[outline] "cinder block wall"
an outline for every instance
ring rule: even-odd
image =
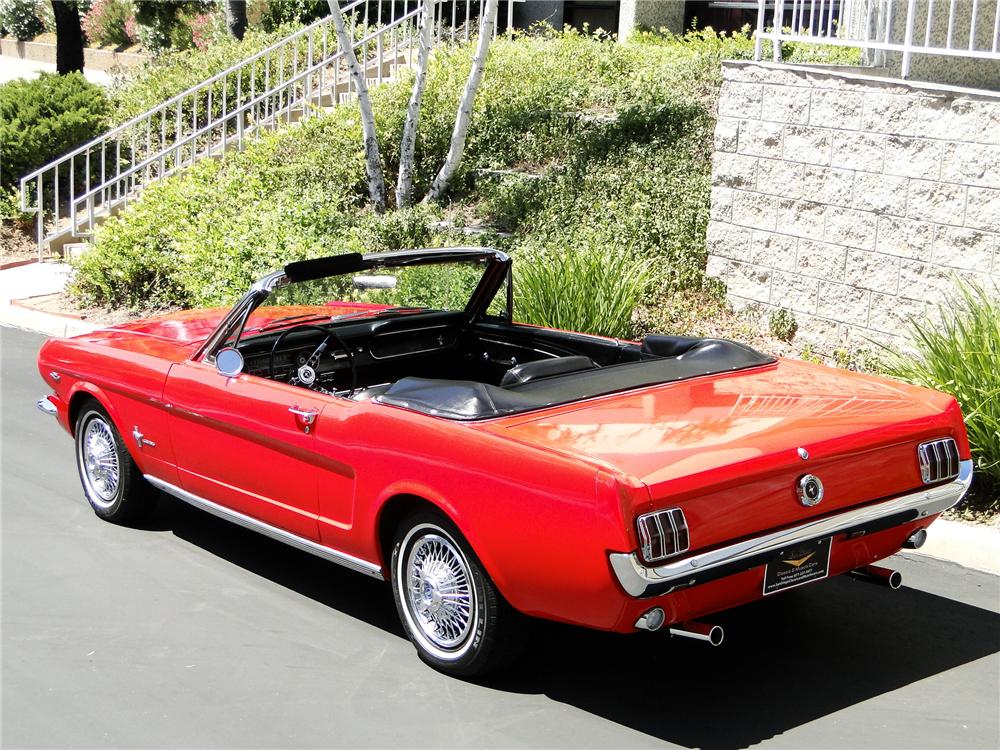
[[[708,275],[724,281],[734,306],[757,305],[792,310],[800,327],[796,340],[828,354],[838,348],[870,345],[868,339],[887,341],[903,332],[907,316],[926,314],[952,288],[954,275],[1000,285],[1000,95],[876,78],[816,68],[792,68],[765,63],[726,62],[713,155],[711,218],[708,230]]]

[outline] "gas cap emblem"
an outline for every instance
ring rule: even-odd
[[[805,474],[797,480],[796,489],[799,500],[803,506],[811,507],[819,504],[822,500],[824,496],[824,487],[822,482],[817,476],[810,474]]]

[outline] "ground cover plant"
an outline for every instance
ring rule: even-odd
[[[289,258],[356,250],[386,249],[432,243],[468,243],[462,224],[497,230],[477,240],[497,244],[514,253],[536,304],[519,297],[519,318],[540,320],[543,308],[548,325],[575,326],[538,300],[556,299],[566,291],[558,274],[531,273],[545,264],[556,268],[566,255],[602,253],[645,270],[639,274],[602,274],[606,298],[626,301],[624,315],[600,332],[626,336],[632,325],[632,308],[665,290],[702,286],[713,114],[722,58],[750,56],[750,38],[701,32],[678,38],[644,34],[628,45],[574,32],[549,32],[494,44],[468,138],[466,158],[445,202],[378,216],[366,207],[365,172],[357,111],[342,106],[303,125],[267,136],[241,154],[201,164],[148,190],[136,204],[99,230],[95,250],[80,260],[72,290],[81,302],[139,306],[150,301],[189,304],[222,304],[262,273]],[[455,109],[468,73],[472,45],[437,48],[431,59],[415,156],[415,192],[425,193],[447,150]],[[410,85],[407,78],[372,91],[386,174],[394,174]]]

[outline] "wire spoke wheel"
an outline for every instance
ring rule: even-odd
[[[80,458],[83,478],[93,501],[102,505],[111,505],[115,500],[119,490],[121,470],[114,436],[108,423],[99,417],[94,417],[89,423],[80,443]]]
[[[471,582],[469,567],[464,555],[450,539],[435,533],[425,533],[411,545],[406,557],[405,574],[407,598],[406,603],[420,634],[440,649],[450,651],[460,648],[472,630],[475,617],[475,590]]]

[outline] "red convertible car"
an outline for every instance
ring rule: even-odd
[[[426,663],[451,674],[479,674],[511,659],[524,637],[526,616],[624,633],[661,630],[719,644],[723,630],[703,620],[713,613],[834,575],[849,573],[896,588],[899,574],[872,564],[906,547],[919,547],[937,514],[959,502],[971,482],[972,463],[959,406],[942,393],[799,361],[778,360],[731,341],[655,335],[629,342],[514,323],[511,260],[503,253],[481,247],[346,255],[294,262],[260,280],[229,310],[190,310],[45,343],[38,357],[40,372],[54,392],[38,402],[74,437],[84,495],[100,518],[121,523],[149,512],[159,491],[363,574],[390,581],[404,629]]]

